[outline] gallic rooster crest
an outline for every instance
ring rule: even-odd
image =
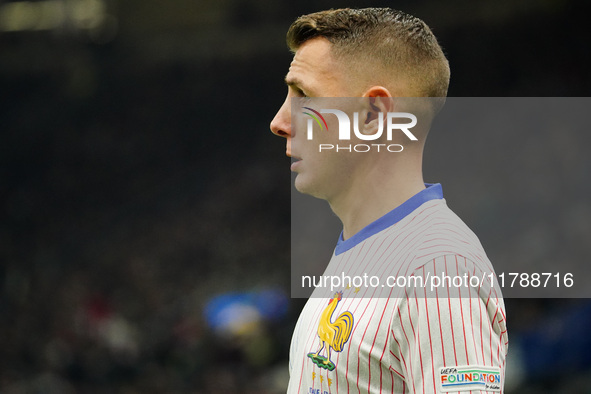
[[[320,346],[316,353],[309,353],[307,356],[311,358],[314,363],[320,367],[330,371],[334,370],[335,365],[331,360],[331,350],[339,352],[343,350],[344,344],[349,340],[352,330],[354,318],[352,314],[347,311],[340,314],[333,322],[332,316],[338,304],[342,300],[343,291],[336,293],[329,301],[327,306],[320,315],[317,333],[320,341]],[[320,355],[326,348],[326,357]]]

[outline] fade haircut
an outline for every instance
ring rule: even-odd
[[[299,17],[290,27],[287,34],[287,45],[293,53],[306,41],[318,37],[325,37],[331,44],[331,50],[336,58],[352,63],[359,62],[380,62],[390,77],[402,77],[408,85],[413,96],[422,97],[446,97],[450,74],[448,61],[430,28],[420,19],[400,11],[388,8],[347,9],[349,8],[317,12]],[[369,68],[359,70],[369,72]]]

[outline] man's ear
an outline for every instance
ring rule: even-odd
[[[393,100],[391,94],[386,88],[379,86],[373,86],[365,92],[364,97],[366,101],[363,114],[360,114],[360,132],[367,135],[372,135],[378,132],[380,124],[381,124],[383,128],[386,123],[387,112],[392,112],[393,106]],[[363,121],[363,127],[361,124],[361,118]]]

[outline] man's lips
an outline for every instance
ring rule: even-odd
[[[301,160],[301,159],[296,157],[292,157],[292,162],[290,167],[291,171],[295,171],[300,164]]]

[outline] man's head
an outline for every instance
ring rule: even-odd
[[[332,55],[348,69],[358,82],[357,88],[363,90],[375,85],[382,85],[389,89],[394,96],[403,97],[446,97],[450,73],[448,63],[435,37],[427,25],[421,20],[405,13],[387,8],[367,8],[365,9],[343,9],[323,11],[302,16],[293,23],[287,33],[287,44],[294,53],[308,40],[322,36],[330,42]]]
[[[398,183],[410,181],[422,186],[421,164],[424,141],[432,119],[444,101],[449,81],[449,69],[447,61],[433,34],[421,20],[401,12],[388,9],[371,8],[359,10],[348,9],[324,11],[300,17],[292,24],[287,35],[288,45],[295,55],[285,79],[288,89],[287,98],[271,123],[271,131],[287,139],[287,155],[293,158],[292,170],[298,174],[295,184],[299,191],[332,201],[354,189],[364,189],[360,184],[369,181],[370,174]],[[319,152],[319,143],[334,144],[339,142],[335,133],[316,133],[313,141],[308,141],[302,131],[296,132],[296,127],[292,127],[292,98],[303,97],[360,97],[365,104],[357,122],[362,133],[374,134],[385,114],[393,112],[411,112],[422,117],[414,130],[421,141],[405,144],[403,153],[373,154],[352,154]],[[441,100],[419,100],[419,104],[411,109],[405,108],[402,100],[394,101],[391,97],[441,97]],[[399,141],[375,141],[393,143]]]
[[[299,17],[290,27],[287,34],[287,44],[295,56],[286,79],[289,90],[286,102],[271,124],[272,132],[288,139],[287,154],[290,155],[289,99],[293,97],[309,96],[314,97],[435,97],[440,99],[429,99],[428,117],[432,118],[444,104],[450,77],[449,64],[433,33],[422,20],[397,10],[386,8],[368,8],[364,9],[342,9],[323,11]]]

